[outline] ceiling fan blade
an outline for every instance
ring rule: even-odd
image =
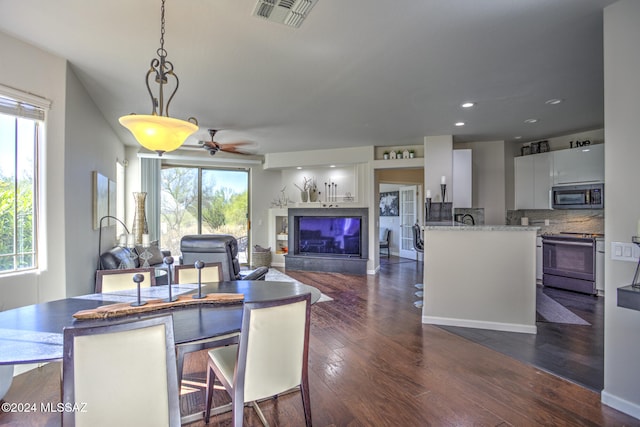
[[[235,146],[230,146],[224,145],[220,147],[220,151],[223,151],[231,153],[246,155],[248,155],[253,154],[244,150],[242,150]]]

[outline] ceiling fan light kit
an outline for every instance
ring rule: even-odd
[[[145,79],[148,92],[151,98],[152,106],[152,115],[142,115],[132,114],[120,117],[119,122],[131,132],[140,145],[152,151],[157,152],[161,157],[164,152],[173,151],[180,147],[188,137],[198,130],[197,120],[192,117],[187,121],[169,117],[169,105],[179,87],[179,80],[173,69],[173,64],[166,60],[167,52],[164,48],[165,20],[165,0],[162,0],[161,15],[161,30],[160,47],[157,51],[158,58],[153,58]],[[164,87],[169,81],[169,77],[175,78],[175,85],[165,105],[164,96]],[[158,84],[158,97],[154,96],[150,83],[151,78]]]

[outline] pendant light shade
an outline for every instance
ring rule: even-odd
[[[131,114],[126,116],[120,117],[119,122],[130,131],[138,142],[144,147],[149,150],[157,152],[161,155],[165,152],[173,151],[180,147],[190,135],[194,133],[199,128],[196,124],[186,121],[164,116],[152,115],[141,115]]]
[[[140,145],[150,150],[155,151],[161,156],[165,152],[173,151],[180,147],[191,134],[198,130],[197,120],[193,117],[186,121],[169,117],[169,105],[179,87],[179,79],[175,73],[173,64],[167,60],[167,52],[164,46],[165,24],[165,0],[162,0],[161,15],[161,28],[160,47],[157,51],[157,58],[152,58],[151,65],[146,74],[146,82],[147,90],[151,98],[152,108],[152,115],[142,115],[132,114],[120,117],[119,122],[131,132]],[[173,81],[173,90],[170,94],[165,106],[164,86]],[[158,85],[155,95],[151,87],[154,83]]]

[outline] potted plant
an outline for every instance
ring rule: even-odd
[[[409,150],[409,158],[413,158],[415,157],[415,153],[414,150]]]
[[[386,160],[390,159],[389,158],[389,153],[388,151],[384,151],[383,155],[383,159]]]

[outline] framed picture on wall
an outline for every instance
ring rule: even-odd
[[[380,216],[399,216],[399,191],[393,191],[391,192],[380,192],[380,202],[379,204],[380,208]]]
[[[104,216],[109,214],[109,179],[96,171],[93,171],[93,226],[96,231],[100,225],[100,219]]]

